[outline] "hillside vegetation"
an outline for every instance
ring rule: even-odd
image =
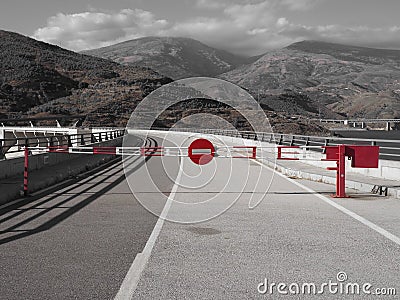
[[[383,50],[349,46],[311,41],[306,41],[293,44],[283,49],[269,52],[253,63],[241,67],[221,75],[220,77],[246,88],[259,98],[261,103],[276,111],[285,111],[293,114],[316,115],[327,118],[349,117],[354,118],[400,118],[400,50]]]
[[[146,68],[121,65],[107,60],[73,52],[14,33],[0,30],[0,118],[19,118],[23,116],[75,115],[87,115],[84,125],[92,126],[99,125],[124,125],[133,110],[141,99],[156,88],[172,80]]]

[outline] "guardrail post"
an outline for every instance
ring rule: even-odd
[[[263,142],[264,141],[264,137],[265,133],[261,133],[261,137],[260,141]]]
[[[5,143],[2,141],[0,141],[0,159],[5,159],[5,153],[3,145]]]
[[[86,145],[85,144],[84,134],[81,134],[80,137],[80,145],[82,146]]]
[[[324,144],[325,147],[329,145],[329,139],[325,139]],[[326,152],[326,148],[323,148],[322,153],[323,154],[327,153]]]
[[[99,137],[98,141],[101,142],[102,142],[102,135],[100,131],[99,133]]]
[[[92,145],[94,143],[96,143],[96,141],[95,137],[93,133],[91,133],[91,141]]]
[[[67,136],[68,147],[72,147],[72,142],[71,137],[72,136],[68,135]]]
[[[29,156],[29,150],[27,145],[25,145],[24,154],[24,176],[23,189],[23,193],[25,197],[28,196],[28,182]]]

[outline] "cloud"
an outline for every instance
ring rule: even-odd
[[[278,7],[285,5],[292,9],[307,9],[323,0],[235,0],[231,1],[225,0],[216,1],[206,0],[198,0],[196,5],[208,7],[218,2],[218,17],[211,17],[201,16],[181,21],[169,21],[157,18],[152,12],[139,9],[124,9],[118,12],[99,12],[94,10],[76,14],[58,14],[48,19],[46,26],[35,31],[34,38],[59,45],[72,50],[79,50],[96,48],[113,44],[127,40],[147,36],[175,36],[190,37],[214,47],[245,55],[258,55],[271,49],[283,47],[291,43],[303,40],[318,40],[365,46],[372,46],[384,48],[400,48],[400,27],[394,26],[386,28],[356,27],[348,27],[336,24],[320,26],[308,26],[301,24],[294,24],[287,17],[278,15],[283,12]]]
[[[249,5],[267,2],[271,3],[279,0],[196,0],[195,5],[198,8],[214,10],[217,9],[224,9],[230,6],[235,5]]]
[[[221,17],[217,18],[196,18],[182,22],[176,23],[170,30],[171,34],[175,36],[186,36],[195,38],[211,46],[220,48],[240,54],[251,55],[259,54],[271,48],[268,44],[276,46],[276,44],[271,38],[275,30],[277,18],[274,15],[274,5],[273,1],[248,0],[248,1],[223,1],[219,1]],[[210,0],[201,0],[201,4],[204,5]],[[288,39],[284,36],[284,40]]]
[[[282,5],[287,7],[291,10],[296,11],[301,11],[308,10],[323,2],[327,0],[281,0],[280,3]]]
[[[316,40],[361,46],[383,48],[391,48],[400,49],[400,27],[375,28],[366,26],[359,26],[349,27],[335,24],[320,26],[306,26],[298,24],[291,24],[289,23],[279,31],[279,36],[284,36],[292,40]]]
[[[123,40],[136,38],[148,35],[159,35],[163,34],[163,30],[169,26],[168,21],[156,19],[154,15],[150,12],[139,9],[124,9],[116,13],[106,13],[93,11],[74,14],[64,14],[60,13],[48,19],[46,27],[37,29],[34,34],[34,38],[75,50],[80,50],[94,48],[109,45]]]
[[[289,26],[289,22],[286,18],[282,17],[280,18],[276,21],[276,24],[278,28],[287,26],[288,24]]]
[[[196,2],[196,6],[197,8],[206,9],[212,9],[210,10],[216,9],[220,9],[226,6],[226,2],[222,0],[223,1],[207,0],[197,0]]]
[[[239,4],[235,4],[225,8],[223,12],[230,21],[240,28],[252,29],[252,28],[269,26],[274,23],[275,17],[273,14],[271,2],[267,1],[257,3]]]

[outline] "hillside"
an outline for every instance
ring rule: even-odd
[[[23,116],[82,115],[87,115],[84,125],[123,125],[129,117],[134,108],[143,97],[162,84],[172,81],[147,68],[124,66],[110,61],[73,52],[14,33],[0,30],[0,118],[19,118]]]
[[[73,52],[14,33],[0,30],[0,119],[42,118],[47,120],[41,121],[38,125],[55,124],[48,117],[73,116],[86,116],[81,126],[124,126],[138,103],[152,91],[164,84],[171,82],[169,78],[162,76],[146,67],[123,65],[107,60]],[[222,107],[218,104],[210,104],[208,100],[197,99],[187,103],[181,103],[170,109],[156,122],[155,126],[171,126],[180,118],[192,113],[205,112],[216,114],[238,125],[238,129],[248,129],[242,119],[230,109]],[[286,132],[303,133],[311,128],[309,125],[296,122],[291,122],[284,116],[276,116],[272,114],[277,129]],[[314,126],[312,130],[320,133],[321,128]]]
[[[243,64],[254,61],[254,60],[235,55],[228,52],[216,49],[208,46],[196,40],[186,38],[164,37],[145,37],[94,50],[84,51],[83,53],[108,59],[126,65],[136,65],[148,67],[168,77],[175,79],[204,76],[211,77],[215,76],[233,69]]]
[[[284,49],[268,52],[252,64],[246,65],[221,75],[220,77],[237,84],[250,90],[265,105],[276,111],[284,111],[294,114],[317,116],[321,111],[321,116],[330,118],[343,116],[377,118],[400,118],[400,51],[394,50],[385,50],[357,47],[311,41],[306,41],[293,44]]]
[[[263,107],[276,131],[283,132],[320,134],[326,130],[317,124],[311,124],[307,118],[323,117],[330,118],[357,117],[380,118],[400,118],[400,51],[363,48],[311,41],[296,43],[282,49],[269,52],[251,63],[230,69],[242,63],[244,59],[213,49],[193,40],[176,38],[143,38],[94,51],[106,50],[109,55],[127,52],[123,59],[134,60],[131,50],[141,53],[134,66],[126,61],[123,65],[110,60],[77,53],[6,31],[0,31],[0,119],[28,117],[67,116],[86,115],[83,126],[124,126],[138,103],[153,90],[173,80],[148,68],[147,62],[152,62],[157,69],[165,67],[168,72],[177,72],[191,76],[208,76],[227,70],[231,70],[218,76],[235,83],[250,91]],[[207,112],[223,116],[233,124],[241,124],[237,128],[248,129],[242,119],[229,108],[197,99],[187,103],[182,103],[167,111],[156,126],[170,126],[181,117],[190,113]],[[175,58],[172,65],[167,55]],[[136,43],[143,45],[137,48],[131,46]],[[195,75],[188,72],[200,72]]]

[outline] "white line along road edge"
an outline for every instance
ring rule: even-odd
[[[177,191],[181,177],[184,169],[180,167],[175,183],[173,187],[161,214],[142,252],[137,254],[123,281],[119,290],[117,294],[114,299],[117,300],[130,300],[137,287],[142,273],[150,257],[155,244],[158,237],[164,224],[165,220]]]
[[[400,246],[400,238],[396,236],[379,226],[375,224],[361,216],[335,202],[321,194],[317,193],[313,190],[292,179],[287,177],[279,172],[270,168],[270,167],[259,161],[253,160],[256,163],[275,172],[280,176],[284,178],[303,189],[306,191],[311,192],[326,203],[330,205],[358,221],[387,238],[393,242]]]

